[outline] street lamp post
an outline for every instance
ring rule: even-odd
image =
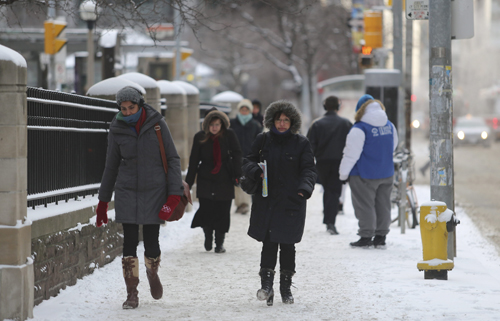
[[[94,58],[95,54],[94,53],[93,32],[94,26],[97,19],[97,8],[96,3],[92,0],[87,0],[82,2],[80,6],[80,15],[81,19],[87,22],[88,31],[87,42],[88,57],[87,58],[87,79],[86,86],[85,90],[88,90],[94,83]]]

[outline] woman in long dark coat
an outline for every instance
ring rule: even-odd
[[[306,210],[306,201],[312,194],[316,178],[316,173],[311,145],[306,137],[298,133],[301,126],[301,116],[296,107],[287,101],[278,101],[271,104],[266,110],[264,121],[264,125],[270,131],[258,135],[252,147],[251,153],[244,159],[243,170],[244,175],[258,179],[263,176],[263,172],[258,163],[266,159],[268,178],[268,196],[263,198],[261,185],[255,195],[251,211],[250,226],[248,232],[249,236],[263,243],[261,257],[260,272],[262,287],[257,293],[258,300],[267,300],[268,305],[273,305],[273,282],[277,260],[278,248],[280,248],[280,291],[283,303],[292,304],[294,300],[290,290],[292,277],[295,273],[295,244],[301,241],[304,229]]]
[[[196,177],[197,186],[196,191],[200,206],[193,219],[191,227],[202,227],[205,234],[204,246],[207,251],[211,251],[213,244],[213,235],[215,230],[215,253],[223,253],[227,250],[223,247],[225,235],[229,230],[230,224],[230,209],[234,193],[235,179],[241,176],[241,149],[236,135],[229,127],[229,117],[215,108],[206,115],[202,125],[203,130],[195,134],[186,177],[186,182],[192,188]]]
[[[123,309],[132,309],[138,307],[139,260],[137,256],[137,248],[139,241],[139,225],[142,225],[145,251],[144,256],[147,274],[153,299],[161,299],[164,290],[157,274],[160,261],[160,253],[159,236],[160,226],[172,213],[172,209],[176,207],[184,190],[181,177],[180,160],[166,123],[161,114],[145,103],[141,94],[135,87],[125,87],[116,93],[116,100],[120,111],[110,124],[105,167],[99,191],[99,199],[96,223],[98,227],[108,222],[107,214],[108,204],[111,200],[114,190],[115,196],[116,223],[122,223],[124,236],[122,266],[127,290],[127,299],[123,304]],[[154,126],[158,123],[160,128],[168,165],[168,181],[163,166],[160,151],[160,144]]]

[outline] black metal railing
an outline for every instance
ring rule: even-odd
[[[27,91],[28,111],[28,208],[43,204],[54,203],[61,201],[97,193],[104,168],[105,162],[109,124],[117,112],[116,103],[112,101],[71,94],[29,87]]]

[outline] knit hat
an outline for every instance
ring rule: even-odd
[[[126,86],[118,91],[116,95],[116,101],[119,106],[120,106],[122,102],[126,101],[130,101],[135,104],[140,104],[142,99],[143,102],[143,97],[139,90],[135,88],[130,86]]]
[[[253,110],[253,105],[251,101],[248,99],[243,99],[238,103],[237,108],[238,112],[242,107],[247,107],[249,110],[251,114]]]
[[[374,100],[374,99],[371,95],[365,94],[359,100],[356,106],[355,111],[357,112],[366,101],[370,100]]]

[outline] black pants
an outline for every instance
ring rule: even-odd
[[[153,224],[151,225],[143,225],[143,237],[145,252],[145,256],[151,258],[157,258],[161,253],[159,243],[159,236],[160,224]],[[139,225],[135,224],[122,224],[124,232],[123,257],[130,256],[137,257],[137,248],[139,241]]]
[[[269,235],[267,235],[263,243],[261,255],[261,268],[268,268],[274,271],[277,263],[278,247],[280,248],[280,270],[286,270],[295,272],[295,244],[290,244],[276,243],[269,241]]]
[[[338,212],[339,200],[342,190],[342,184],[339,179],[339,172],[340,160],[324,160],[322,161],[317,161],[316,166],[319,180],[323,186],[324,190],[323,202],[324,206],[324,217],[323,224],[331,224],[335,225],[336,219]]]

